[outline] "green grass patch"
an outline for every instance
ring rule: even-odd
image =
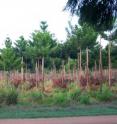
[[[97,104],[93,105],[86,105],[70,106],[65,107],[49,106],[38,106],[29,104],[25,105],[8,106],[1,106],[0,109],[0,118],[40,118],[47,117],[45,118],[54,117],[64,117],[81,116],[87,116],[104,115],[117,115],[117,101],[114,101],[116,102],[103,104],[102,103],[98,105]]]

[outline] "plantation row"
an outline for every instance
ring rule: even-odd
[[[116,100],[117,98],[117,70],[111,70],[111,75],[112,73],[111,80],[111,88],[108,82],[108,70],[103,70],[101,74],[100,75],[100,71],[96,71],[90,72],[89,70],[88,76],[86,71],[79,71],[75,70],[67,72],[64,69],[59,72],[57,72],[54,70],[48,73],[40,74],[42,73],[29,73],[9,72],[11,73],[4,72],[0,72],[0,105],[21,104],[52,105],[70,105],[75,104],[75,105],[79,104],[83,104],[98,103],[105,101],[109,101]]]
[[[63,106],[69,105],[88,104],[93,104],[103,102],[107,102],[117,100],[117,85],[116,85],[112,88],[111,86],[111,89],[105,84],[102,85],[102,89],[100,91],[100,88],[92,89],[88,88],[86,89],[82,88],[75,83],[72,83],[66,86],[68,87],[63,89],[51,86],[51,82],[46,82],[45,90],[43,93],[39,87],[31,88],[29,91],[26,84],[22,84],[17,88],[10,84],[5,84],[0,87],[0,106],[4,105],[19,104],[23,104],[30,105],[28,104],[37,105],[42,105]],[[47,93],[47,89],[49,88],[50,86],[50,88]],[[50,91],[52,92],[49,92]]]
[[[78,84],[82,87],[91,86],[98,86],[102,84],[103,83],[105,83],[109,85],[108,83],[109,79],[109,71],[107,70],[102,70],[101,74],[100,71],[89,71],[87,74],[87,71],[79,71],[74,69],[72,72],[66,72],[64,69],[59,72],[57,72],[54,70],[48,73],[44,73],[44,74],[37,72],[39,73],[27,73],[11,72],[9,76],[7,72],[0,72],[0,81],[6,81],[7,83],[11,83],[17,88],[20,84],[24,83],[28,83],[29,87],[29,89],[34,88],[32,87],[37,87],[41,84],[45,85],[45,82],[50,81],[54,84],[52,85],[61,88],[66,88],[69,84],[74,82]],[[114,70],[111,70],[111,80],[110,78],[111,85],[115,85],[113,84],[117,83],[117,71],[116,69],[112,69]]]

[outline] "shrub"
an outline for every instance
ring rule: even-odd
[[[88,93],[89,92],[82,92],[79,98],[79,102],[82,104],[89,104],[90,102],[90,97]]]
[[[58,105],[66,105],[68,101],[67,96],[67,94],[62,92],[57,92],[59,93],[54,93],[53,96],[53,101],[52,99],[53,104]]]
[[[5,102],[5,96],[6,98],[5,94],[6,95],[3,89],[0,88],[0,105],[4,104]]]
[[[6,104],[8,105],[13,104],[17,104],[18,100],[18,93],[15,88],[9,88],[7,92],[6,93]]]
[[[74,87],[76,85],[73,85],[74,88],[69,91],[68,95],[70,98],[71,102],[74,102],[84,104],[89,104],[90,102],[90,97],[88,92],[86,91],[82,91],[80,88]]]
[[[96,98],[100,101],[108,101],[112,99],[113,93],[112,92],[107,85],[103,84],[105,85],[102,85],[102,90],[100,91],[99,89],[96,93]]]
[[[48,105],[46,106],[53,105],[53,99],[52,95],[48,96],[45,96],[43,99],[43,105]]]
[[[13,104],[17,104],[18,100],[18,93],[14,87],[8,86],[9,87],[4,87],[1,89],[0,90],[0,104],[4,104],[8,105]]]
[[[29,101],[33,103],[42,103],[43,97],[44,97],[43,93],[42,93],[39,91],[33,91],[29,93],[28,96],[27,96]]]
[[[21,84],[22,80],[22,79],[20,75],[14,75],[16,76],[12,75],[10,78],[11,83],[12,83],[17,89],[20,84]]]
[[[81,75],[79,79],[81,87],[86,87],[87,83],[87,81],[86,76],[82,75]]]
[[[70,77],[66,77],[60,76],[62,77],[57,77],[52,79],[54,87],[55,86],[56,87],[63,88],[67,88],[68,85],[72,82],[73,82],[72,78],[71,80]]]
[[[73,82],[69,84],[67,88],[69,90],[74,90],[78,88],[78,85],[74,82]]]
[[[70,91],[69,91],[68,95],[72,101],[79,102],[79,98],[81,94],[81,89],[80,88],[76,88],[74,89]]]

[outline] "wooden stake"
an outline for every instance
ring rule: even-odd
[[[43,82],[42,86],[42,90],[43,92],[45,88],[44,83],[44,56],[42,59],[42,72]]]
[[[36,72],[35,78],[36,76],[36,87],[38,87],[38,65],[36,61],[35,70],[35,74]]]
[[[79,67],[80,64],[79,57],[80,59],[79,54],[78,52],[77,57],[77,58],[78,70],[79,72],[80,66]]]
[[[24,73],[23,62],[23,58],[22,56],[21,65],[21,75],[22,83],[24,80]]]
[[[78,63],[77,72],[77,83],[79,81],[79,77],[80,65],[80,56],[79,58],[80,54],[78,52],[77,57],[77,65]]]
[[[86,48],[86,74],[87,84],[87,88],[89,84],[89,67],[88,69],[89,65],[89,57],[88,48]]]
[[[56,74],[56,68],[54,60],[53,61],[53,73]]]
[[[70,57],[68,57],[68,73],[71,80],[72,80],[71,72],[70,65]]]
[[[80,50],[80,64],[79,62],[80,66],[80,72],[82,69],[82,58],[81,51],[81,47]]]
[[[109,86],[111,86],[111,63],[110,50],[111,45],[109,41],[108,50],[108,75],[109,79],[108,77],[109,81],[108,79],[109,83]]]
[[[94,73],[94,77],[96,78],[97,66],[96,60],[95,62]]]
[[[102,77],[103,79],[102,70],[102,54],[101,41],[101,36],[100,38],[100,44],[99,57],[99,69],[101,81],[100,88],[101,93],[102,91]]]

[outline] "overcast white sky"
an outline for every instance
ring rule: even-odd
[[[8,36],[14,41],[20,36],[22,35],[27,39],[28,39],[31,33],[35,30],[39,29],[40,21],[47,21],[49,28],[48,26],[48,30],[55,34],[56,38],[60,41],[63,40],[63,42],[66,38],[66,33],[65,29],[68,25],[68,21],[72,21],[72,25],[73,24],[77,23],[77,19],[76,17],[72,18],[69,12],[64,12],[62,11],[64,7],[66,4],[67,0],[0,0],[0,47],[3,47],[5,38]]]
[[[66,28],[68,25],[68,20],[73,20],[71,21],[76,22],[76,19],[71,17],[69,13],[67,12],[63,12],[62,10],[64,7],[67,1],[68,0],[0,0],[0,46],[3,46],[5,38],[8,36],[14,41],[15,40],[21,35],[24,35],[27,39],[30,35],[30,33],[39,28],[40,21],[47,21],[49,26],[48,29],[50,31],[53,33],[55,33],[56,38],[59,40],[65,40],[66,36],[65,26]]]

